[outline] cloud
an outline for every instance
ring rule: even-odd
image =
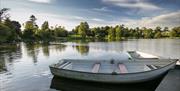
[[[102,22],[105,20],[97,18],[92,18],[91,20],[93,21]]]
[[[150,17],[142,17],[142,18],[138,20],[130,19],[126,19],[122,22],[129,27],[138,27],[136,26],[141,27],[148,27],[155,28],[157,26],[165,27],[166,26],[171,28],[173,27],[180,26],[180,11],[176,11],[178,12],[174,12],[158,15],[160,16]]]
[[[156,10],[161,9],[161,8],[155,5],[148,2],[145,2],[145,0],[101,0],[105,3],[110,3],[117,6],[128,8],[136,8],[148,10]]]
[[[79,16],[73,16],[74,19],[81,20],[87,20],[83,17]]]
[[[52,1],[50,0],[27,0],[29,1],[39,3],[50,3]]]
[[[139,19],[132,19],[128,17],[122,17],[118,19],[111,21],[103,20],[105,21],[97,22],[87,22],[89,23],[91,27],[106,26],[106,25],[113,26],[123,24],[127,27],[132,28],[141,27],[154,28],[158,26],[163,27],[168,27],[170,28],[180,26],[180,11],[176,11],[178,12],[174,12],[162,14],[158,16],[152,17],[143,17]]]
[[[93,10],[97,11],[101,11],[106,12],[111,11],[113,10],[109,10],[107,7],[104,7],[100,8],[93,8]]]
[[[162,26],[160,25],[167,26],[179,26],[180,24],[180,11],[176,11],[178,12],[167,13],[169,14],[163,14],[152,18],[147,21],[147,24],[152,25],[157,25]]]

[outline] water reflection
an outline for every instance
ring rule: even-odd
[[[50,88],[62,91],[154,91],[160,81],[161,81],[162,77],[160,77],[155,80],[154,80],[147,82],[132,84],[111,84],[105,83],[89,82],[76,80],[64,78],[54,76],[51,82]]]
[[[14,60],[17,60],[22,58],[21,44],[14,44],[10,45],[0,45],[0,70],[3,71],[1,70],[6,70],[9,68],[6,66],[9,66],[5,63],[9,63],[9,65],[12,65],[14,62]]]
[[[54,46],[55,50],[60,52],[65,51],[65,50],[67,46],[68,45],[61,44],[57,45],[54,45],[55,47]]]
[[[35,65],[38,61],[37,58],[37,57],[39,53],[39,49],[41,45],[37,43],[28,43],[24,45],[26,46],[25,47],[27,51],[27,54],[30,58],[31,56]]]
[[[46,44],[42,46],[42,49],[44,56],[49,56],[50,52],[49,51],[49,45]]]
[[[89,50],[89,46],[87,45],[76,45],[75,47],[78,52],[82,55],[88,55]]]
[[[5,59],[4,58],[3,59],[1,55],[0,58],[0,72],[3,71],[7,70],[5,63]]]

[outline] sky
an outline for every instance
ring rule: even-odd
[[[0,8],[10,8],[9,14],[11,15],[10,19],[18,21],[22,24],[29,20],[30,15],[35,15],[37,19],[36,23],[40,26],[45,21],[49,21],[49,24],[52,26],[58,25],[63,26],[68,30],[70,31],[71,30],[81,22],[83,21],[87,21],[90,26],[90,27],[107,26],[105,25],[112,26],[123,24],[127,27],[133,28],[138,27],[143,27],[154,28],[157,26],[164,27],[166,26],[171,28],[176,26],[180,26],[180,0],[0,0]]]

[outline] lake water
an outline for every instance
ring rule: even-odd
[[[49,65],[53,63],[57,63],[61,59],[96,59],[94,60],[103,59],[117,59],[121,57],[123,52],[127,51],[131,51],[133,50],[145,52],[152,54],[169,58],[180,58],[180,39],[131,39],[131,40],[116,42],[88,42],[84,43],[76,42],[65,42],[61,44],[56,45],[34,44],[30,44],[20,43],[16,45],[9,45],[0,49],[0,67],[6,69],[6,71],[0,71],[0,91],[54,91],[58,90],[63,91],[116,91],[132,91],[132,89],[127,87],[125,88],[118,84],[114,85],[109,84],[97,83],[84,82],[55,77],[51,74],[49,69]],[[146,89],[142,88],[138,88],[134,87],[133,91],[152,91],[147,87]]]

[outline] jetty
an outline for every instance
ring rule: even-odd
[[[170,70],[167,74],[163,79],[159,85],[156,89],[155,91],[180,91],[180,65],[176,65],[175,69]]]

